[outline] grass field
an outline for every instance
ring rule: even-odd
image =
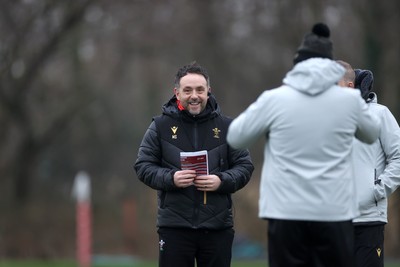
[[[0,260],[0,267],[79,267],[74,261],[38,261],[16,260],[10,261],[4,260]],[[120,265],[112,263],[102,264],[95,264],[91,267],[157,267],[157,262],[137,262],[136,263],[124,264],[120,264]],[[232,267],[267,267],[267,261],[232,261]],[[400,263],[386,263],[384,267],[400,267]]]
[[[37,261],[15,260],[10,261],[4,260],[0,260],[0,267],[78,267],[75,261]],[[108,263],[100,264],[93,264],[92,267],[158,267],[157,262],[135,262],[137,263],[123,264]],[[267,267],[267,261],[237,261],[232,263],[232,267]],[[391,267],[398,267],[396,266],[388,266]]]

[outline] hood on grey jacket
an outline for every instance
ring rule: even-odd
[[[325,91],[338,82],[343,76],[345,72],[344,68],[333,60],[322,58],[312,58],[301,62],[295,65],[293,69],[289,71],[283,80],[283,83],[303,93],[310,95],[316,95],[321,93]]]

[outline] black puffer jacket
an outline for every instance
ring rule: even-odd
[[[254,168],[248,150],[236,150],[228,146],[226,139],[226,135],[231,119],[221,115],[214,97],[210,95],[206,108],[203,112],[195,117],[186,111],[178,111],[175,95],[163,107],[163,114],[154,118],[145,135],[140,146],[137,159],[134,167],[138,177],[142,182],[154,189],[158,190],[158,214],[157,227],[172,227],[198,229],[225,229],[233,226],[231,194],[245,186],[249,181]],[[209,172],[218,176],[222,182],[217,191],[207,193],[207,204],[203,203],[203,191],[199,191],[193,185],[186,188],[178,188],[174,185],[173,178],[174,173],[180,169],[180,152],[198,151],[207,149],[209,161]]]

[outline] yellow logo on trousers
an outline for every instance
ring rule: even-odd
[[[382,250],[381,252],[381,248],[378,248],[376,249],[378,257],[380,257]]]

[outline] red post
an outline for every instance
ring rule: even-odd
[[[77,256],[78,262],[80,267],[91,267],[91,206],[89,200],[84,202],[78,202],[77,205]]]
[[[124,237],[126,253],[130,253],[131,254],[135,253],[135,247],[137,239],[137,227],[136,208],[136,204],[135,200],[132,196],[131,198],[125,199],[122,206],[123,218],[122,226]]]
[[[84,172],[79,172],[76,177],[74,182],[73,189],[73,196],[77,199],[76,210],[76,229],[77,239],[76,237],[77,245],[77,258],[79,267],[91,267],[91,253],[92,255],[91,246],[91,231],[92,233],[91,224],[91,212],[90,189],[90,179],[88,175]]]

